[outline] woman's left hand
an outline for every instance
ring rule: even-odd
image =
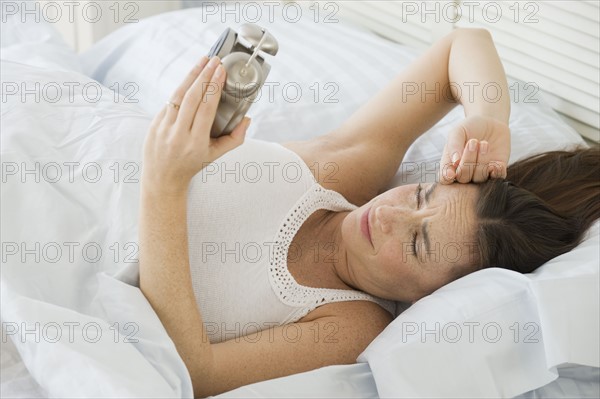
[[[216,114],[226,73],[217,56],[212,57],[209,63],[205,55],[197,66],[196,65],[175,92],[168,103],[153,120],[144,144],[144,159],[142,177],[142,187],[146,190],[163,193],[185,193],[192,178],[208,164],[243,143],[250,119],[245,117],[229,135],[224,135],[216,139],[209,136]]]
[[[480,183],[492,178],[505,178],[510,154],[510,130],[508,125],[492,117],[477,115],[466,118],[450,132],[441,160],[439,177],[442,184],[450,184],[456,181],[462,183]]]

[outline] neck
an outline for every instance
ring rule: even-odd
[[[335,261],[331,263],[332,267],[332,272],[336,278],[354,289],[361,290],[361,289],[353,273],[348,260],[346,247],[342,237],[341,231],[343,222],[346,216],[350,213],[349,211],[337,212],[332,211],[326,216],[320,229],[319,234],[323,241],[328,243],[332,242],[334,246]]]

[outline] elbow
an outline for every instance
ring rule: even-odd
[[[216,378],[215,378],[211,350],[208,350],[203,353],[199,354],[192,358],[188,357],[183,357],[183,359],[191,379],[194,398],[208,398],[225,392],[219,389],[215,384]],[[201,362],[198,362],[197,359],[205,359]]]
[[[453,32],[458,35],[484,36],[491,39],[492,37],[491,32],[488,30],[484,28],[472,28],[462,27],[454,30]]]

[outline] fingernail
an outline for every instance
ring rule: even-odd
[[[470,139],[468,145],[468,150],[472,152],[476,151],[477,141],[474,139]]]
[[[221,65],[220,63],[215,72],[215,77],[220,78],[224,71],[224,68],[222,64]]]
[[[452,156],[452,164],[454,164],[458,161],[459,157],[459,156],[458,152],[455,152]]]
[[[488,142],[486,141],[481,141],[480,144],[480,153],[483,155],[487,153],[488,151]]]
[[[217,56],[212,56],[208,64],[209,67],[214,67],[221,62]]]
[[[206,56],[203,56],[200,60],[197,65],[200,66],[205,66],[208,61],[208,56],[204,55]]]
[[[488,168],[488,169],[490,173],[490,177],[493,178],[497,178],[498,176],[498,171],[496,165],[492,163]]]

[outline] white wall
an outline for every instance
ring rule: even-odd
[[[164,12],[172,11],[181,8],[181,2],[177,0],[80,0],[72,1],[38,0],[37,5],[40,17],[52,23],[63,35],[67,41],[76,51],[81,52],[109,33],[124,25],[136,23],[141,19]]]
[[[491,32],[508,76],[530,84],[525,92],[531,94],[529,101],[539,96],[548,103],[584,136],[596,141],[600,140],[600,2],[575,0],[532,1],[528,0],[488,1],[451,0],[445,1],[338,1],[341,16],[357,22],[390,39],[424,49],[441,36],[458,27],[483,27]]]

